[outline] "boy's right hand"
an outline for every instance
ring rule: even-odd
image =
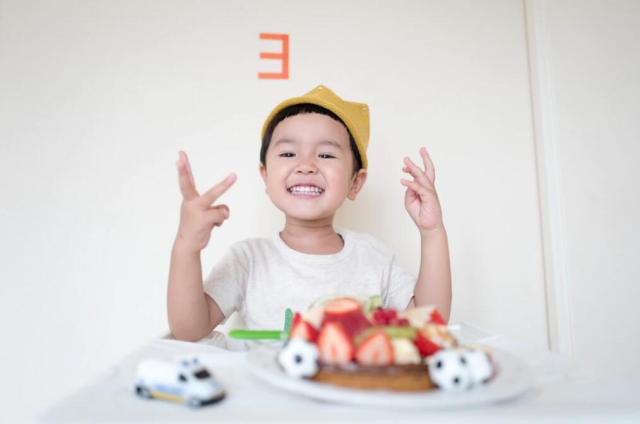
[[[213,227],[221,226],[229,216],[229,207],[223,204],[217,205],[212,204],[236,181],[236,175],[232,172],[222,181],[201,195],[197,191],[188,158],[185,152],[180,151],[177,164],[179,184],[183,199],[181,204],[180,223],[176,243],[187,250],[199,251],[207,247]]]

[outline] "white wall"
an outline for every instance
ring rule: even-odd
[[[523,5],[518,1],[291,2],[51,1],[24,2],[1,0],[0,5],[0,249],[0,314],[5,343],[0,351],[3,375],[13,383],[0,389],[12,415],[26,416],[70,392],[143,343],[166,332],[165,293],[169,254],[178,219],[179,198],[174,163],[179,148],[190,153],[197,183],[204,190],[233,169],[240,179],[225,197],[233,217],[213,235],[211,245],[203,254],[205,269],[211,266],[231,242],[250,236],[266,236],[279,229],[283,219],[267,199],[257,172],[260,125],[275,102],[324,83],[348,99],[369,102],[371,109],[370,177],[360,199],[340,211],[337,224],[372,233],[397,252],[400,264],[417,273],[419,256],[418,233],[403,207],[402,156],[417,156],[419,145],[429,146],[437,167],[437,182],[450,238],[454,285],[453,317],[541,348],[547,347],[542,255]],[[258,81],[256,73],[269,68],[258,60],[258,53],[269,49],[258,37],[259,32],[284,32],[291,35],[291,78],[286,81]]]
[[[551,159],[550,176],[555,179],[550,189],[552,217],[557,231],[546,236],[561,242],[553,256],[558,272],[552,286],[562,295],[559,319],[569,321],[555,323],[562,329],[560,342],[565,351],[572,352],[583,372],[597,372],[605,362],[608,369],[623,373],[638,369],[640,311],[638,307],[640,266],[637,259],[640,230],[637,220],[640,215],[640,169],[637,164],[640,157],[640,40],[640,1],[573,1],[532,1],[533,22],[538,35],[540,78],[539,94],[543,105],[542,140],[548,153],[542,160]]]

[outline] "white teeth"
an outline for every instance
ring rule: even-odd
[[[289,190],[292,194],[297,193],[305,194],[318,195],[325,191],[317,187],[307,186],[296,186],[289,189]]]

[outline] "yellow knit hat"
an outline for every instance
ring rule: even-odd
[[[287,107],[299,104],[312,104],[317,105],[329,110],[337,115],[345,124],[353,138],[358,149],[362,163],[362,167],[366,169],[368,164],[366,152],[369,140],[369,109],[366,104],[346,101],[337,96],[335,93],[325,86],[319,85],[304,95],[285,100],[275,107],[264,122],[261,133],[263,141],[267,128],[277,113]]]

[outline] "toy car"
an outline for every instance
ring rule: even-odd
[[[209,371],[195,358],[190,360],[166,361],[151,359],[141,361],[137,368],[135,390],[136,394],[141,397],[149,399],[153,398],[185,403],[192,407],[198,407],[220,401],[225,397],[225,392],[222,386],[217,382]]]

